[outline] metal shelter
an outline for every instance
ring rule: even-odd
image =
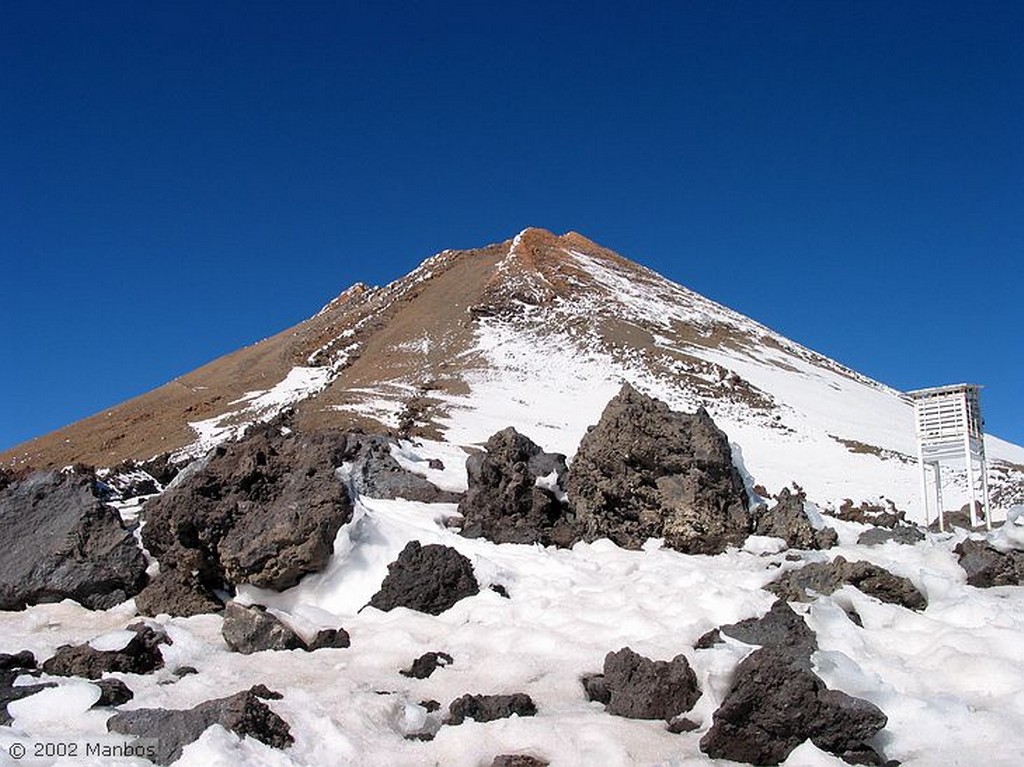
[[[956,384],[907,392],[914,402],[919,465],[921,473],[921,488],[926,520],[930,521],[928,467],[931,467],[934,478],[934,495],[936,512],[940,530],[944,530],[942,498],[941,464],[965,468],[970,502],[970,519],[972,527],[978,526],[978,480],[980,475],[980,499],[987,530],[991,528],[987,474],[983,428],[984,424],[980,409],[980,386],[973,384]]]

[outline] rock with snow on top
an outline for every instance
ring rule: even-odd
[[[282,697],[260,684],[249,689],[224,698],[207,701],[189,709],[180,710],[155,708],[143,708],[120,712],[109,719],[107,725],[108,731],[156,741],[157,752],[153,760],[156,764],[167,765],[181,757],[184,746],[195,741],[211,726],[217,724],[241,737],[252,737],[272,747],[282,749],[294,743],[288,724],[265,704],[263,699],[274,699]]]
[[[1010,585],[1020,585],[1024,576],[1024,552],[1016,550],[1002,552],[995,549],[985,541],[968,538],[958,544],[955,550],[960,565],[967,574],[967,583],[972,586],[983,588]]]
[[[461,725],[467,718],[478,722],[487,722],[516,715],[523,717],[536,715],[537,708],[530,696],[524,693],[515,693],[506,695],[479,695],[465,694],[451,703],[446,723],[452,725]]]
[[[385,436],[356,433],[344,434],[344,444],[341,450],[341,458],[348,468],[348,478],[357,493],[374,498],[393,499],[400,498],[413,501],[436,503],[458,502],[461,494],[439,489],[424,477],[402,467],[392,454],[393,440]]]
[[[77,676],[93,680],[100,679],[105,673],[114,672],[144,674],[163,668],[164,662],[160,646],[172,644],[172,640],[162,628],[155,628],[143,622],[138,622],[127,627],[127,631],[134,634],[124,646],[115,650],[98,650],[89,643],[60,646],[52,657],[43,662],[42,669],[47,674],[63,676]]]
[[[599,421],[583,438],[568,475],[568,495],[584,537],[591,541],[605,536],[624,548],[639,549],[648,538],[663,538],[669,547],[685,553],[716,554],[743,543],[751,528],[747,496],[740,475],[733,464],[728,439],[703,408],[691,415],[671,411],[664,402],[645,396],[626,383],[605,408]]]
[[[509,427],[490,437],[484,446],[485,452],[473,454],[466,461],[468,489],[457,509],[464,519],[461,533],[468,538],[482,537],[496,543],[536,543],[569,546],[575,541],[576,535],[563,489],[567,470],[565,455],[545,452],[527,437]]]

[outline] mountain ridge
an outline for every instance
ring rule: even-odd
[[[683,410],[705,405],[734,441],[750,481],[775,491],[796,481],[824,503],[885,496],[906,507],[914,507],[918,494],[911,406],[905,395],[573,232],[560,235],[530,227],[507,240],[475,249],[440,251],[400,278],[380,288],[355,283],[300,324],[213,361],[142,396],[0,454],[0,466],[60,466],[80,461],[103,466],[169,452],[180,461],[201,454],[220,441],[240,435],[247,425],[293,407],[297,429],[356,428],[421,439],[444,439],[468,446],[482,444],[490,434],[511,423],[545,446],[571,455],[587,427],[623,380]],[[1024,496],[1024,450],[991,438],[994,491],[1006,504]]]

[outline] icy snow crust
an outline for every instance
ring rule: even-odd
[[[697,746],[729,686],[733,668],[753,648],[731,639],[708,650],[693,651],[693,642],[712,627],[765,613],[774,597],[760,588],[790,566],[775,539],[761,538],[715,557],[681,555],[650,541],[643,551],[624,551],[604,540],[566,550],[464,539],[441,524],[455,506],[359,498],[354,520],[340,531],[329,567],[282,594],[243,588],[240,600],[262,602],[307,636],[322,626],[344,626],[351,634],[352,647],[340,650],[265,652],[247,656],[230,653],[220,637],[221,617],[159,618],[175,643],[162,648],[167,667],[147,677],[118,674],[136,693],[123,708],[154,707],[185,708],[262,682],[285,696],[268,704],[290,724],[296,744],[282,752],[213,727],[185,751],[178,765],[479,765],[500,753],[529,752],[559,765],[692,765],[712,763]],[[864,525],[826,520],[840,531],[841,546],[811,558],[867,559],[911,579],[928,597],[929,607],[921,613],[876,601],[849,587],[810,605],[795,605],[819,636],[814,666],[830,686],[874,702],[890,716],[879,745],[905,765],[963,764],[1017,765],[1024,723],[1024,603],[1016,586],[981,590],[968,587],[951,551],[958,538],[946,534],[912,546],[889,544],[868,549],[853,544]],[[672,736],[661,722],[617,718],[585,699],[579,677],[601,669],[605,653],[627,646],[655,660],[686,654],[705,693],[689,716],[701,726],[693,733]],[[387,614],[365,606],[382,581],[388,564],[410,539],[453,546],[471,559],[483,590],[436,617],[399,608]],[[113,648],[133,612],[132,603],[95,614],[67,601],[0,615],[0,653],[28,649],[45,659],[61,644],[89,641]],[[86,740],[104,737],[109,710],[90,710],[99,690],[83,680],[57,680],[62,686],[10,704],[13,726],[0,729],[0,754],[16,743],[47,737]],[[446,705],[465,692],[497,694],[523,691],[534,697],[538,716],[441,727],[433,742],[408,741],[403,735],[437,719],[418,704],[430,698]],[[397,674],[426,651],[447,651],[455,662],[421,681]],[[807,742],[790,755],[786,765],[842,765]],[[201,672],[177,680],[171,671],[184,664]],[[844,611],[853,607],[864,625],[854,626]],[[511,600],[486,587],[503,584]],[[106,765],[111,762],[83,759],[74,764]]]

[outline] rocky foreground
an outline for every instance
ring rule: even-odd
[[[704,411],[683,415],[625,385],[584,438],[571,464],[508,427],[466,459],[466,492],[442,489],[398,460],[396,445],[386,436],[336,432],[296,433],[282,420],[262,425],[177,471],[149,472],[133,465],[98,474],[88,469],[0,476],[0,608],[13,612],[68,599],[103,613],[103,631],[39,657],[22,647],[0,645],[0,722],[12,737],[31,734],[32,697],[89,679],[89,707],[103,713],[108,733],[160,740],[152,761],[170,765],[214,725],[277,750],[298,748],[287,711],[301,705],[303,664],[321,670],[326,656],[343,677],[346,655],[360,652],[362,610],[340,626],[345,610],[303,610],[299,596],[320,587],[320,603],[366,594],[361,608],[391,629],[444,639],[448,615],[482,635],[499,614],[514,622],[545,608],[516,590],[525,573],[495,569],[493,549],[462,547],[498,544],[542,545],[557,562],[611,544],[639,559],[685,564],[686,572],[715,572],[744,556],[748,585],[747,616],[673,638],[653,624],[620,634],[634,642],[673,647],[670,659],[653,659],[626,643],[606,646],[602,664],[582,651],[570,669],[544,667],[553,650],[538,644],[533,673],[517,682],[575,672],[571,688],[509,689],[509,678],[492,690],[471,688],[442,701],[415,697],[415,686],[460,669],[460,683],[475,678],[466,664],[500,663],[506,652],[522,666],[530,649],[492,646],[493,656],[471,659],[440,643],[396,666],[371,694],[401,702],[388,732],[413,747],[450,740],[453,727],[545,716],[572,704],[607,717],[654,722],[685,751],[749,764],[780,764],[806,744],[851,764],[890,764],[887,711],[870,701],[830,687],[814,661],[821,649],[806,606],[837,607],[854,631],[875,619],[872,609],[926,612],[930,601],[913,580],[851,553],[875,546],[914,547],[928,535],[894,510],[848,504],[832,520],[813,514],[799,489],[782,489],[770,500],[746,487],[734,465],[728,438]],[[216,645],[218,653],[257,658],[268,669],[280,655],[286,676],[249,664],[235,694],[197,699],[186,709],[139,705],[134,691],[168,685],[207,689],[190,679],[217,675],[174,660],[206,657],[198,647]],[[962,538],[955,550],[966,583],[979,588],[1019,585],[1024,555],[1006,535],[998,539]],[[421,517],[369,591],[353,561],[375,547],[373,520],[363,499],[382,499]],[[494,765],[546,764],[548,755],[535,751],[494,754]],[[842,543],[837,530],[855,530],[858,541],[835,556],[824,553]],[[673,758],[673,741],[658,741],[663,759]],[[263,682],[299,679],[285,692]],[[568,579],[550,581],[551,604]],[[678,599],[699,598],[680,583]],[[424,468],[438,472],[446,467],[436,457]],[[354,574],[349,580],[336,574],[346,562]],[[480,683],[496,675],[477,672]]]

